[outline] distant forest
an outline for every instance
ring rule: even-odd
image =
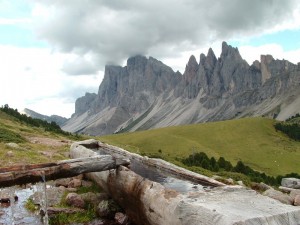
[[[291,138],[297,141],[300,141],[300,115],[298,112],[296,115],[289,118],[284,122],[277,122],[274,126],[276,130],[277,131],[281,131],[286,134]]]
[[[280,186],[283,177],[291,177],[300,178],[300,175],[296,173],[292,173],[284,175],[285,176],[280,175],[276,177],[270,176],[260,172],[254,170],[250,167],[246,165],[241,161],[238,161],[236,165],[234,166],[228,161],[224,157],[220,157],[217,161],[214,157],[209,158],[204,152],[198,152],[188,156],[188,157],[182,160],[182,163],[188,166],[192,166],[201,167],[208,170],[216,172],[222,172],[222,171],[239,173],[245,175],[253,182],[263,182],[269,185],[276,186]]]

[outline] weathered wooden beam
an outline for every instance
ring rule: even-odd
[[[103,155],[101,156],[92,157],[84,158],[80,158],[60,161],[56,163],[32,164],[33,165],[16,166],[0,168],[0,187],[7,187],[15,185],[20,185],[22,184],[39,182],[45,180],[51,180],[75,176],[84,173],[105,171],[106,170],[114,169],[121,165],[129,165],[129,159],[124,159],[116,158],[110,155]]]

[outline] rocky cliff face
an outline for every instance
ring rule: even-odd
[[[199,64],[194,56],[190,57],[183,75],[176,73],[169,67],[154,58],[147,58],[143,56],[137,56],[129,58],[125,67],[115,66],[106,66],[104,78],[99,88],[98,94],[87,94],[76,101],[75,113],[64,127],[67,131],[87,133],[94,135],[100,135],[124,131],[130,131],[148,129],[167,126],[202,122],[237,118],[247,116],[267,116],[275,118],[284,119],[300,111],[300,70],[299,65],[295,65],[285,60],[276,60],[270,55],[261,56],[261,61],[255,61],[251,66],[242,58],[237,48],[234,48],[223,42],[221,55],[218,59],[210,48],[207,55],[201,54]]]
[[[91,108],[93,103],[97,96],[97,94],[93,93],[86,93],[85,96],[78,98],[75,103],[75,115],[79,115],[85,112]]]

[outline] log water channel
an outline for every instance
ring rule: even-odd
[[[130,158],[130,170],[134,172],[142,177],[161,184],[165,187],[171,189],[172,189],[181,193],[184,193],[197,190],[208,190],[214,187],[212,186],[195,182],[187,180],[174,174],[168,174],[160,169],[152,166],[150,166],[134,158]],[[100,149],[93,149],[97,154],[102,155],[109,155],[112,153],[102,148],[98,148]],[[121,157],[123,156],[117,153],[112,154],[116,157]]]
[[[89,140],[72,144],[69,155],[74,159],[68,162],[77,164],[76,169],[65,162],[60,162],[54,170],[50,169],[43,179],[52,180],[55,173],[55,177],[68,174],[70,168],[77,173],[87,173],[86,175],[100,186],[119,204],[134,223],[142,225],[195,225],[199,224],[220,225],[246,224],[273,225],[298,225],[300,221],[300,209],[292,206],[288,206],[241,186],[227,186],[217,181],[199,174],[194,173],[162,160],[150,158],[127,152],[123,149],[93,140]],[[20,190],[10,186],[9,198],[11,203],[10,207],[0,204],[0,224],[35,224],[40,225],[49,223],[45,221],[41,221],[41,217],[33,214],[24,209],[24,201],[33,193],[34,189],[26,189]],[[0,181],[5,185],[4,180],[10,177],[0,173]],[[82,170],[82,158],[86,164],[91,171]],[[45,193],[46,184],[42,183],[37,186]],[[13,176],[14,180],[23,183],[23,178],[17,179]],[[18,202],[13,200],[15,193],[19,198]],[[33,180],[39,173],[30,174]],[[44,194],[44,204],[47,208],[47,200]],[[93,157],[96,162],[90,163]],[[131,161],[128,170],[128,159]]]
[[[48,203],[46,189],[52,187],[46,184],[46,180],[54,180],[60,178],[72,177],[83,173],[90,172],[103,171],[111,169],[115,169],[118,165],[127,165],[129,164],[128,160],[116,160],[111,156],[107,155],[103,156],[82,158],[78,159],[65,160],[54,163],[37,164],[16,166],[0,168],[0,187],[7,187],[3,189],[0,188],[0,225],[18,225],[23,224],[48,225]],[[42,212],[42,218],[40,215],[36,215],[25,208],[26,200],[35,192],[39,192],[40,208],[39,212]],[[37,183],[29,188],[22,188],[16,185],[25,185],[28,183]]]

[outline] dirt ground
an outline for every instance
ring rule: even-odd
[[[27,137],[27,140],[31,142],[32,143],[37,144],[41,144],[46,145],[50,147],[59,147],[67,145],[71,145],[73,142],[69,140],[59,140],[50,138],[42,137]]]

